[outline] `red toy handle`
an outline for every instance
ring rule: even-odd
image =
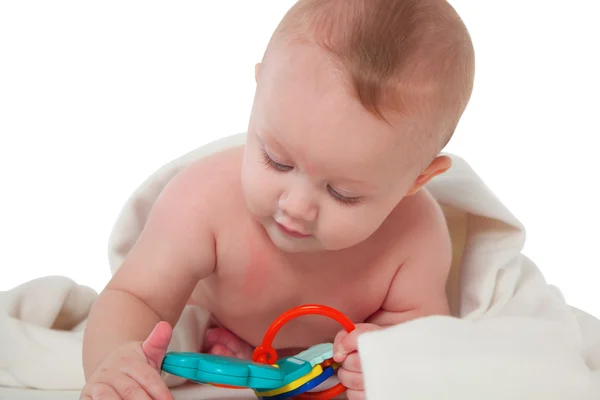
[[[277,353],[272,347],[272,343],[277,333],[281,327],[291,320],[301,316],[314,314],[326,316],[335,320],[340,323],[347,332],[353,331],[355,327],[351,320],[337,310],[326,306],[310,304],[296,307],[285,312],[276,319],[271,325],[264,336],[262,344],[253,351],[253,361],[268,364],[274,364],[277,360]],[[328,400],[346,391],[346,389],[340,382],[337,385],[329,389],[319,392],[309,392],[296,396],[295,399]]]

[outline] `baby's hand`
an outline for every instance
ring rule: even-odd
[[[172,330],[169,324],[165,322],[159,322],[144,342],[132,342],[118,349],[100,364],[88,380],[81,393],[80,400],[116,400],[125,399],[148,400],[173,400],[173,397],[160,375],[162,363],[171,339]]]
[[[211,354],[232,357],[245,360],[251,360],[253,354],[254,348],[249,344],[225,328],[218,327],[216,328],[208,329],[205,336],[204,347],[206,353]]]
[[[356,325],[353,331],[349,333],[344,330],[339,332],[334,341],[334,362],[342,363],[337,375],[340,381],[347,389],[347,396],[348,400],[361,400],[365,399],[363,375],[359,357],[357,352],[358,338],[363,333],[376,330],[381,329],[378,325],[365,323]]]

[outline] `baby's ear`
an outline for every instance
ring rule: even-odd
[[[258,62],[255,66],[255,79],[257,83],[258,81],[259,72],[261,64],[259,63]]]
[[[408,192],[407,197],[416,193],[425,185],[432,179],[436,176],[441,174],[447,171],[452,165],[452,161],[450,157],[446,156],[439,156],[433,160],[429,166],[423,170],[417,178]]]

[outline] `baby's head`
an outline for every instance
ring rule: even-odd
[[[300,0],[285,16],[273,35],[262,62],[256,69],[257,88],[249,126],[242,173],[244,196],[250,211],[259,218],[276,246],[289,252],[345,249],[358,244],[373,234],[402,199],[415,193],[432,178],[450,168],[450,159],[439,154],[451,137],[471,95],[474,71],[473,47],[468,32],[453,8],[444,0]],[[285,228],[305,234],[302,238],[287,232]]]

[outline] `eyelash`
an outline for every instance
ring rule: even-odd
[[[333,198],[340,203],[349,206],[357,205],[362,201],[362,197],[347,197],[342,195],[337,192],[330,186],[327,186],[328,191]],[[294,167],[281,164],[276,162],[263,150],[263,160],[265,167],[272,168],[280,172],[287,172],[294,169],[292,168]]]
[[[266,151],[263,150],[263,159],[265,166],[274,168],[275,169],[282,172],[286,172],[291,170],[294,168],[293,167],[281,164],[276,162],[272,159],[269,156]]]
[[[337,192],[330,186],[327,187],[327,188],[330,194],[339,202],[345,205],[350,206],[357,205],[361,203],[362,199],[361,197],[349,197],[343,196]]]

